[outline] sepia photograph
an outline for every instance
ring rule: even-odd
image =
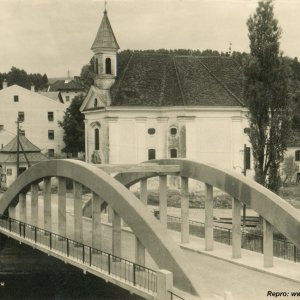
[[[0,300],[156,300],[251,300],[300,299],[300,61],[300,0],[0,0]]]

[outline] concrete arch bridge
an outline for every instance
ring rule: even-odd
[[[300,214],[282,199],[254,182],[238,174],[207,165],[182,159],[165,159],[124,169],[114,178],[107,174],[118,171],[117,166],[91,165],[83,162],[71,160],[53,160],[35,165],[22,174],[18,178],[3,195],[0,201],[0,232],[38,249],[120,286],[147,299],[171,299],[176,294],[188,300],[201,295],[201,278],[195,278],[192,265],[177,244],[169,235],[167,229],[167,175],[173,175],[181,177],[181,243],[189,243],[189,208],[188,185],[189,178],[205,183],[206,189],[205,212],[205,248],[208,252],[213,249],[213,187],[217,188],[232,196],[232,258],[241,257],[241,205],[244,203],[261,215],[264,221],[264,263],[266,267],[273,265],[273,227],[275,227],[298,247],[300,247]],[[147,178],[159,176],[160,223],[146,208],[147,194]],[[124,258],[122,251],[122,219],[134,235],[134,259]],[[112,224],[104,230],[102,210],[107,204],[112,212]],[[140,200],[129,191],[130,186],[140,182]],[[68,194],[66,183],[67,179],[73,181],[72,195]],[[87,205],[83,195],[86,190],[93,196]],[[83,215],[90,210],[89,230],[85,225],[88,221]],[[57,193],[51,190],[51,184],[57,181]],[[38,188],[40,183],[44,184],[42,195]],[[108,242],[111,246],[108,252],[104,247]],[[152,262],[153,269],[148,267],[147,260]],[[109,237],[104,235],[107,230],[111,231]],[[70,206],[72,211],[67,214]]]

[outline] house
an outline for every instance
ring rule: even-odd
[[[74,78],[76,79],[63,79],[57,80],[49,86],[48,91],[49,92],[60,92],[62,99],[66,106],[68,108],[75,96],[86,93],[85,92],[85,87],[79,80],[79,79]]]
[[[17,128],[16,122],[19,118],[21,134],[26,136],[31,141],[40,148],[42,152],[50,157],[59,156],[63,155],[62,150],[64,146],[63,139],[63,129],[58,125],[58,121],[62,120],[65,112],[65,105],[59,101],[45,96],[39,93],[24,88],[17,85],[8,86],[4,83],[4,88],[0,92],[0,103],[1,107],[0,114],[0,124],[5,131],[16,136]],[[7,139],[1,141],[2,134],[0,137],[0,144],[7,144]]]
[[[0,150],[0,158],[1,180],[1,187],[8,187],[17,177],[17,162],[19,159],[19,174],[26,170],[29,166],[42,161],[49,160],[46,156],[42,154],[40,149],[29,141],[25,136],[19,136],[19,152],[18,149],[17,137],[15,136],[11,141]]]
[[[150,52],[128,51],[118,55],[119,45],[113,32],[106,10],[94,42],[91,49],[94,53],[95,70],[96,76],[94,84],[90,89],[81,107],[81,111],[85,116],[86,162],[118,164],[123,163],[137,163],[151,159],[170,158],[184,158],[209,163],[242,172],[244,167],[244,148],[247,154],[246,161],[246,168],[251,169],[249,140],[246,133],[248,125],[246,115],[247,111],[243,99],[243,76],[241,68],[231,57],[205,57],[188,55],[160,54]]]

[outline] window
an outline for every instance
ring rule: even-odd
[[[151,160],[156,158],[156,150],[154,149],[148,149],[148,160]]]
[[[112,74],[111,67],[111,59],[110,58],[106,58],[105,61],[105,66],[106,74]]]
[[[96,58],[94,62],[94,68],[95,74],[99,74],[98,65],[98,59]]]
[[[8,168],[7,171],[6,175],[7,173],[7,176],[12,176],[12,169]]]
[[[19,96],[18,95],[14,95],[14,102],[19,102]]]
[[[154,135],[156,131],[155,128],[149,128],[148,131],[149,136],[150,135]]]
[[[69,102],[70,100],[70,96],[66,96],[66,101]]]
[[[176,136],[177,134],[177,128],[176,127],[172,127],[170,130],[170,133],[172,136]]]
[[[296,150],[298,151],[295,151],[295,161],[300,161],[300,150]]]
[[[25,116],[24,112],[18,112],[18,118],[20,122],[21,120],[21,122],[25,120]]]
[[[54,140],[54,130],[48,130],[48,139],[50,140]]]
[[[251,169],[251,158],[250,147],[246,147],[245,150],[245,168],[247,169]]]
[[[19,130],[19,134],[22,136],[25,136],[25,130]]]
[[[95,150],[99,150],[100,148],[100,137],[99,130],[97,127],[94,132],[95,138]]]
[[[94,100],[94,107],[97,107],[98,105],[98,99],[96,97]]]
[[[53,149],[48,149],[48,157],[50,158],[54,158],[55,150]]]
[[[52,112],[48,112],[48,121],[52,121],[50,122],[54,121],[54,113]]]
[[[170,149],[170,158],[177,158],[177,149]]]

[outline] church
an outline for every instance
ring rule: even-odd
[[[167,53],[127,51],[122,56],[118,55],[119,46],[108,17],[106,9],[91,50],[94,54],[94,70],[97,75],[80,109],[85,116],[85,139],[86,161],[90,163],[118,164],[137,163],[153,159],[170,158],[183,158],[213,164],[217,166],[242,172],[246,164],[246,169],[251,169],[252,165],[250,161],[250,145],[247,134],[248,121],[246,116],[247,112],[243,99],[243,74],[240,65],[229,56],[209,56],[179,55]]]

